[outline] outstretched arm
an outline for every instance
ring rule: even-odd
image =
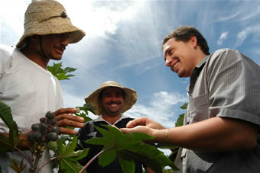
[[[199,151],[218,151],[241,150],[248,150],[253,148],[256,144],[259,127],[251,123],[239,120],[227,118],[214,117],[200,122],[179,127],[169,129],[167,134],[167,129],[155,122],[149,119],[143,118],[146,120],[135,120],[128,125],[129,128],[125,128],[121,129],[122,133],[142,132],[156,137],[154,142],[163,143],[168,143],[174,145]]]

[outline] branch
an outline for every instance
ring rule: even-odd
[[[115,148],[115,146],[111,146],[113,147],[110,147],[106,149],[101,151],[90,160],[83,168],[79,173],[83,173],[92,162],[101,155],[107,151],[111,150],[111,149]]]
[[[36,173],[46,165],[53,160],[58,159],[56,158],[61,158],[59,157],[52,157],[51,159],[47,161],[42,165],[35,170],[35,173]]]
[[[33,160],[29,157],[21,150],[17,147],[15,145],[14,147],[15,149],[21,153],[24,157],[24,159],[25,157],[28,162],[29,162],[31,168],[33,165]]]

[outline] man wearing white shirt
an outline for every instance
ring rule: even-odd
[[[30,151],[28,150],[29,144],[27,140],[27,136],[31,131],[32,124],[39,123],[39,119],[44,116],[47,111],[55,112],[55,118],[60,129],[60,133],[69,134],[77,134],[76,130],[64,128],[68,126],[73,127],[84,127],[84,119],[71,114],[78,112],[76,108],[63,108],[63,101],[61,89],[58,79],[47,70],[47,66],[50,60],[60,60],[68,44],[72,43],[76,43],[84,37],[85,33],[77,27],[73,26],[64,8],[59,2],[52,0],[46,0],[38,1],[34,0],[29,5],[25,13],[24,28],[24,33],[13,50],[4,46],[0,46],[0,100],[10,106],[12,115],[17,124],[19,130],[21,133],[20,140],[26,140],[18,146],[25,153],[30,156]],[[23,170],[28,173],[29,165],[25,160],[21,153],[15,152],[0,153],[0,170],[5,173],[14,171],[10,168],[9,156],[19,164],[23,159],[27,167]],[[8,136],[9,129],[4,122],[0,119],[0,133]],[[48,152],[45,152],[38,165],[44,164],[49,158]],[[53,172],[50,163],[41,169],[42,172]]]

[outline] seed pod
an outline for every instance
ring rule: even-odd
[[[41,142],[43,137],[41,133],[40,132],[36,132],[35,134],[34,132],[34,137],[37,142]]]
[[[49,119],[49,118],[51,115],[52,114],[51,111],[47,111],[49,112],[46,112],[45,117]]]
[[[51,131],[57,133],[58,135],[60,128],[57,126],[53,126]]]
[[[54,126],[57,122],[57,120],[56,119],[52,119],[50,122],[50,124]]]
[[[57,133],[53,132],[52,132],[47,135],[47,139],[51,141],[55,141],[59,138],[58,137]]]
[[[49,143],[47,144],[49,148],[50,149],[56,151],[58,149],[58,145],[56,141],[49,141],[51,142],[47,142]]]
[[[44,134],[48,133],[49,125],[50,124],[45,123],[41,123],[40,127],[41,125],[41,133]]]
[[[34,124],[32,124],[31,129],[34,131],[36,131],[40,129],[40,124],[38,123]]]
[[[41,119],[40,117],[40,122],[43,123],[47,122],[46,121],[46,120],[43,116]]]
[[[47,114],[46,112],[46,118],[49,120],[51,120],[55,118],[55,116],[54,112],[51,112]]]
[[[36,139],[35,138],[33,133],[30,134],[29,133],[27,137],[28,141],[32,142]]]

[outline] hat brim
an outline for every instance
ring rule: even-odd
[[[22,48],[23,46],[26,42],[26,38],[27,38],[34,35],[43,35],[58,34],[69,33],[68,37],[68,41],[70,44],[79,42],[85,35],[85,32],[71,24],[70,19],[68,18],[53,18],[53,19],[42,22],[41,23],[37,22],[34,23],[30,25],[30,28],[26,28],[25,31],[25,32],[21,38],[20,39],[16,46],[18,48]]]
[[[122,89],[125,94],[124,97],[124,103],[122,109],[122,113],[128,110],[136,103],[137,99],[137,92],[132,89],[124,87],[109,85],[111,86],[108,86],[102,87],[98,89],[92,93],[87,97],[85,98],[85,102],[88,104],[90,104],[95,107],[95,109],[94,111],[96,115],[101,115],[101,111],[102,109],[99,104],[99,96],[102,91],[107,88],[112,87],[116,87]]]

